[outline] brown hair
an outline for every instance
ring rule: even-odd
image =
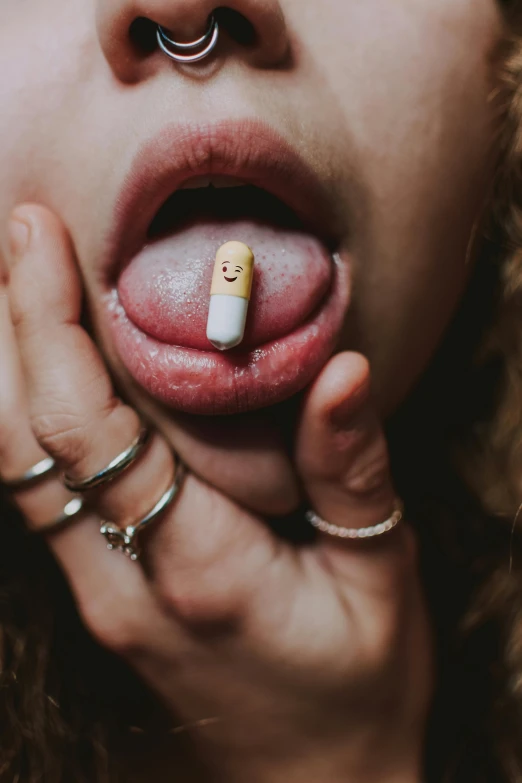
[[[522,779],[522,259],[522,9],[518,1],[510,6],[510,34],[502,48],[499,86],[493,98],[501,116],[498,165],[492,195],[480,237],[480,250],[474,277],[442,347],[406,408],[391,425],[391,439],[400,446],[395,449],[399,480],[418,526],[424,578],[438,639],[439,687],[433,710],[426,757],[428,780],[461,783],[497,783]]]
[[[461,783],[499,783],[522,779],[522,513],[516,517],[522,498],[522,37],[516,34],[522,13],[513,10],[512,35],[504,48],[500,90],[496,97],[503,111],[501,157],[492,201],[491,216],[484,234],[476,270],[461,307],[435,359],[411,398],[390,422],[389,435],[397,484],[418,527],[423,574],[438,641],[439,685],[428,734],[426,768],[427,780]],[[102,783],[118,779],[118,754],[132,725],[141,721],[151,698],[121,663],[95,645],[82,627],[65,582],[42,541],[25,532],[22,520],[0,495],[0,627],[2,631],[0,686],[0,783]]]

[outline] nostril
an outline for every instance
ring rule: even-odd
[[[157,40],[156,36],[157,26],[154,22],[149,19],[143,17],[139,17],[132,22],[129,29],[129,37],[132,44],[136,51],[142,54],[151,54],[157,47]]]
[[[220,7],[215,10],[214,14],[222,30],[226,30],[229,36],[238,43],[245,46],[253,46],[257,41],[257,34],[255,28],[249,20],[239,12],[226,7]]]

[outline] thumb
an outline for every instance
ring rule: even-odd
[[[359,528],[377,525],[390,517],[395,507],[395,494],[390,474],[387,444],[379,420],[370,402],[370,372],[367,360],[358,353],[343,353],[335,356],[324,369],[307,394],[298,430],[296,461],[308,497],[314,510],[326,521],[340,527]]]

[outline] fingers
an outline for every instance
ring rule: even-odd
[[[28,226],[29,240],[27,251],[11,269],[10,299],[12,316],[28,388],[30,423],[38,441],[49,454],[67,464],[70,475],[74,477],[89,475],[112,460],[114,447],[119,452],[127,446],[129,432],[137,434],[139,426],[137,414],[114,397],[109,377],[94,346],[79,324],[82,294],[70,244],[64,229],[56,218],[41,206],[26,206],[16,209],[16,217]],[[101,464],[93,464],[93,459],[99,459]],[[93,422],[99,426],[98,430],[92,428]]]
[[[306,399],[297,440],[296,457],[306,491],[314,509],[327,521],[340,526],[357,528],[375,525],[389,517],[392,510],[395,496],[389,470],[387,445],[379,422],[370,402],[370,376],[368,363],[360,354],[342,353],[333,358],[313,385]]]
[[[82,513],[69,527],[48,535],[49,543],[68,579],[86,624],[101,642],[115,648],[134,644],[138,626],[157,620],[153,599],[142,572],[125,558],[115,558],[107,549],[99,533],[100,519],[95,513]],[[2,357],[2,372],[0,386],[0,473],[5,480],[15,479],[48,454],[35,437],[29,421],[29,405],[19,355],[11,322],[5,289],[0,289],[0,349]],[[18,324],[26,338],[25,362],[37,359],[38,347],[42,352],[41,366],[45,367],[44,342],[33,345],[40,337],[32,330],[39,328],[38,323],[45,320],[45,295],[39,296],[39,291],[48,292],[52,287],[43,287],[40,280],[50,273],[46,265],[50,259],[60,262],[71,249],[62,240],[63,234],[53,235],[52,230],[40,256],[36,247],[31,260],[40,269],[34,278],[22,262],[11,269],[11,293],[15,293]],[[12,493],[31,530],[39,531],[54,520],[73,496],[54,475],[28,488],[23,486]],[[26,320],[18,304],[24,301],[24,293],[19,299],[16,293],[20,285],[24,286],[28,304],[33,308],[35,321]],[[70,276],[66,288],[72,290],[74,280]],[[30,220],[30,211],[19,216],[24,220]],[[61,307],[61,303],[54,297],[52,306]],[[51,334],[54,327],[49,319]]]
[[[11,271],[11,309],[27,384],[31,427],[40,445],[55,458],[66,473],[80,479],[98,472],[129,446],[140,426],[137,413],[115,396],[109,376],[93,342],[79,324],[81,291],[68,239],[60,223],[45,208],[28,206],[16,211],[31,226],[30,248],[14,265]],[[259,565],[270,560],[274,547],[272,536],[259,520],[242,511],[233,503],[191,475],[179,496],[160,521],[154,523],[146,535],[143,557],[145,566],[149,568],[152,589],[178,616],[191,617],[213,614],[212,603],[220,615],[232,606],[236,612],[259,572]],[[170,447],[159,434],[155,434],[150,445],[137,462],[116,480],[97,491],[94,502],[102,517],[122,526],[135,522],[148,513],[173,480],[174,460]],[[120,555],[112,553],[111,557],[121,561]]]

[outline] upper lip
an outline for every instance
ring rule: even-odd
[[[313,170],[285,138],[264,123],[251,120],[222,122],[214,125],[170,125],[144,144],[137,152],[117,199],[113,225],[108,244],[109,249],[107,263],[103,271],[104,275],[114,274],[146,244],[148,229],[154,217],[166,199],[191,177],[219,175],[234,177],[266,190],[288,205],[310,230],[333,244],[332,208],[324,188]]]

